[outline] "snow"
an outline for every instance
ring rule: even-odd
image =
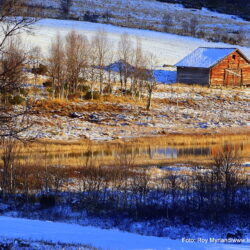
[[[160,69],[159,69],[156,67],[153,71],[154,76],[156,80],[158,83],[169,84],[176,83],[177,74],[176,70]],[[119,73],[121,69],[125,68],[125,63],[120,60],[113,63],[104,68],[107,70],[111,70],[111,71]],[[127,68],[129,72],[132,72],[134,69],[133,65],[127,64]]]
[[[120,35],[125,32],[129,34],[133,39],[135,44],[137,36],[141,41],[142,46],[145,51],[154,54],[157,58],[158,67],[164,65],[162,64],[173,65],[180,61],[185,56],[199,47],[236,47],[222,43],[216,43],[208,42],[204,40],[195,38],[177,35],[159,32],[140,29],[127,28],[119,27],[107,24],[93,23],[79,21],[48,19],[42,19],[33,27],[33,34],[27,33],[23,38],[25,43],[29,45],[37,46],[37,45],[41,46],[45,55],[46,56],[50,43],[58,32],[64,37],[69,31],[73,29],[89,38],[93,37],[97,30],[106,30],[108,34],[111,47],[115,50],[117,49],[117,44],[120,38]],[[238,47],[246,56],[250,57],[250,48],[242,47]],[[114,61],[118,59],[115,57]]]
[[[84,0],[86,1],[78,0],[72,0],[72,6],[70,10],[71,14],[76,17],[80,17],[86,11],[90,11],[102,14],[109,10],[113,15],[117,15],[122,17],[126,17],[128,11],[132,13],[134,17],[135,16],[147,19],[147,20],[154,19],[158,20],[162,17],[162,12],[182,14],[186,16],[194,13],[199,16],[205,18],[207,17],[221,21],[226,20],[224,21],[246,22],[241,18],[233,15],[220,13],[213,11],[206,9],[208,8],[196,9],[186,8],[181,4],[177,4],[160,2],[156,0],[104,0]],[[34,5],[38,4],[48,8],[61,8],[61,0],[33,0],[30,2]]]
[[[176,83],[177,76],[177,72],[172,70],[173,71],[167,70],[154,70],[154,76],[156,80],[158,83],[162,83],[167,84]]]
[[[220,13],[215,11],[212,11],[208,9],[203,7],[202,9],[201,7],[200,13],[204,16],[206,15],[210,17],[216,17],[229,20],[231,19],[236,20],[242,22],[247,22],[245,21],[241,18],[237,16],[233,15]]]
[[[218,250],[232,250],[249,249],[249,244],[215,244],[209,243],[209,239],[199,239],[201,240],[208,240],[207,243],[191,242],[194,240],[200,240],[198,239],[190,239],[172,240],[161,237],[143,236],[136,234],[124,232],[112,229],[109,230],[88,226],[83,227],[75,224],[69,224],[56,222],[32,220],[2,216],[0,218],[0,237],[13,238],[17,238],[27,240],[40,240],[54,242],[84,244],[90,245],[104,249],[113,249],[120,250],[124,249],[128,250],[133,249],[153,249],[184,250],[192,248],[194,250],[203,250],[207,249]]]
[[[235,51],[235,49],[233,48],[208,48],[202,47],[197,49],[182,60],[178,63],[177,62],[176,66],[181,67],[190,67],[205,68],[209,68],[213,66],[219,62],[221,60]]]
[[[56,0],[32,0],[31,2],[30,0],[30,5],[36,6],[36,5],[45,7],[46,8],[55,8],[53,9],[59,8],[57,9],[61,8],[61,2]]]

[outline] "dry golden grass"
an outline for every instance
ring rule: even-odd
[[[45,113],[52,111],[57,111],[61,115],[67,115],[71,112],[121,112],[127,110],[127,107],[123,107],[123,106],[118,104],[132,104],[133,107],[136,106],[144,105],[144,101],[139,101],[130,97],[123,97],[119,96],[119,97],[115,96],[107,95],[109,96],[104,96],[99,99],[101,100],[95,100],[83,101],[78,99],[73,102],[65,99],[59,99],[39,100],[33,104],[33,110]]]
[[[178,148],[181,147],[195,147],[193,146],[205,147],[215,145],[231,144],[250,143],[250,132],[245,131],[239,132],[241,131],[232,131],[228,130],[220,134],[204,133],[168,134],[156,136],[148,137],[144,137],[129,139],[119,139],[107,142],[92,141],[86,140],[68,141],[42,140],[38,140],[34,142],[29,144],[28,147],[22,147],[21,152],[26,153],[38,152],[43,153],[48,149],[50,153],[65,152],[82,152],[86,151],[90,149],[96,151],[103,149],[108,151],[119,148],[124,147],[162,147],[173,146]]]
[[[196,106],[196,101],[194,99],[188,98],[184,99],[180,99],[176,100],[176,99],[167,98],[161,99],[158,98],[153,100],[153,104],[160,105],[158,104],[163,105],[173,105],[181,107],[187,106],[192,107]]]
[[[250,132],[248,128],[248,132],[246,131],[245,131],[240,134],[237,133],[237,131],[232,131],[228,130],[223,133],[218,134],[208,133],[200,133],[200,130],[195,133],[190,131],[190,132],[175,134],[170,134],[145,138],[137,138],[133,140],[133,144],[142,145],[152,145],[179,146],[183,146],[206,145],[211,145],[218,144],[231,143],[250,142]]]
[[[46,147],[50,149],[50,152],[55,152],[63,150],[65,151],[72,150],[72,151],[79,150],[85,150],[90,148],[95,149],[101,148],[118,147],[126,145],[129,146],[179,146],[198,146],[219,145],[226,144],[224,143],[234,144],[250,142],[250,134],[249,127],[245,129],[238,130],[232,129],[226,129],[219,133],[214,134],[213,131],[207,132],[203,132],[199,131],[195,132],[192,130],[181,133],[164,134],[156,136],[133,138],[123,139],[119,139],[111,141],[105,142],[96,141],[92,141],[85,139],[73,141],[51,140],[48,139],[38,140],[33,143],[29,144],[29,151],[35,151],[40,150],[43,152]]]
[[[242,91],[242,87],[220,86],[214,86],[208,87],[210,86],[204,86],[197,84],[192,84],[192,85],[180,83],[177,83],[173,85],[159,85],[156,91],[156,92],[160,92],[164,91],[169,92],[174,91],[175,93],[194,92],[201,94],[210,94],[214,92],[215,93],[219,91],[223,91],[225,92],[238,94]]]
[[[116,104],[130,104],[138,106],[145,106],[145,100],[139,100],[130,96],[121,96],[107,95],[103,95],[100,100],[94,101],[99,103],[102,102],[110,102]]]

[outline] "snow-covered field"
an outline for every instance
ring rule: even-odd
[[[143,236],[112,229],[102,229],[90,226],[84,227],[74,224],[70,224],[46,221],[42,221],[25,219],[0,216],[0,238],[15,238],[36,241],[46,241],[53,242],[85,244],[103,249],[126,250],[139,249],[184,250],[190,249],[197,250],[203,250],[207,249],[218,250],[238,250],[249,249],[249,242],[240,244],[211,243],[211,238],[204,238],[192,239],[184,238],[180,240],[172,240],[161,237]]]
[[[184,57],[198,47],[202,46],[217,47],[236,47],[234,46],[222,43],[214,43],[195,38],[170,34],[153,31],[128,28],[124,28],[106,24],[93,23],[77,21],[50,19],[42,19],[34,27],[32,34],[26,34],[23,41],[29,46],[34,46],[38,45],[41,46],[45,55],[47,54],[47,50],[50,43],[58,33],[64,36],[71,30],[75,30],[80,33],[90,38],[95,34],[97,30],[106,30],[108,34],[111,47],[113,47],[115,52],[121,34],[125,32],[134,37],[138,37],[141,41],[143,49],[148,52],[152,53],[157,57],[158,65],[159,66],[166,64],[174,65]],[[242,47],[238,47],[250,58],[250,48]]]

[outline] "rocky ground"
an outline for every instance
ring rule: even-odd
[[[48,100],[36,97],[36,103],[34,107],[34,113],[32,117],[34,124],[31,129],[22,134],[24,136],[52,139],[57,140],[77,140],[83,138],[94,140],[111,140],[121,138],[139,137],[173,133],[218,133],[227,129],[228,131],[235,132],[242,130],[248,131],[250,128],[250,89],[213,89],[198,87],[194,87],[175,85],[160,85],[153,96],[153,104],[151,110],[147,112],[144,101],[138,102],[131,98],[107,97],[94,101],[81,100],[73,101]]]

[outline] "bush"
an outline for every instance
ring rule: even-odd
[[[126,89],[119,89],[119,90],[122,95],[131,96],[132,96],[132,91],[130,89],[124,90]]]
[[[77,92],[73,94],[69,94],[68,97],[69,100],[80,99],[81,97],[81,93]]]
[[[32,68],[32,73],[36,74],[45,75],[48,71],[48,67],[46,65],[40,64],[39,65],[37,68]]]
[[[48,87],[52,87],[52,82],[50,81],[45,81],[47,82],[43,82],[43,85],[46,89]]]
[[[173,27],[174,23],[173,17],[172,14],[165,13],[162,20],[163,30],[165,32],[170,32],[172,27]]]
[[[100,93],[97,91],[93,91],[93,99],[96,100],[100,98]],[[91,91],[88,91],[85,96],[86,101],[87,100],[91,100],[92,98],[92,96]]]
[[[109,85],[107,86],[103,89],[103,93],[106,94],[111,94],[112,92],[112,87]]]
[[[17,95],[9,97],[9,103],[13,105],[20,105],[25,101],[25,97],[24,99],[23,97],[19,95]]]
[[[90,87],[86,85],[84,85],[84,84],[80,86],[80,88],[82,92],[86,92],[90,91]]]
[[[49,94],[52,94],[53,92],[53,88],[49,87],[47,87],[46,90]]]
[[[98,18],[100,17],[99,15],[91,12],[90,11],[86,11],[83,18],[84,21],[92,22],[96,22],[94,23],[98,22]]]
[[[55,196],[53,195],[42,195],[40,198],[40,205],[42,209],[45,209],[50,207],[54,207],[56,202]]]
[[[27,96],[29,93],[28,89],[21,88],[20,90],[20,94],[24,96]]]

